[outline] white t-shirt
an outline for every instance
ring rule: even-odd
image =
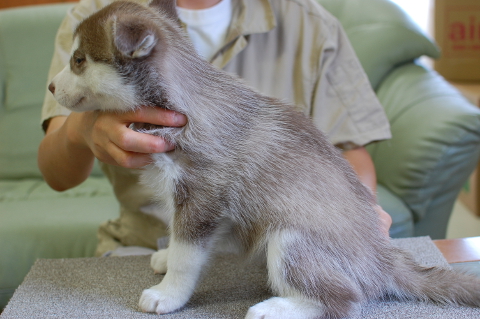
[[[178,14],[181,21],[186,24],[188,33],[198,53],[207,60],[211,60],[224,43],[232,17],[232,9],[231,0],[223,0],[214,6],[206,9],[196,10],[188,9],[177,7]]]

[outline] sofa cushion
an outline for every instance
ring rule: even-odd
[[[46,90],[48,69],[53,53],[55,34],[61,22],[67,11],[74,4],[57,4],[0,10],[0,179],[41,178],[41,174],[37,166],[37,152],[39,144],[43,136],[40,120],[42,103]],[[99,165],[95,165],[92,175],[98,176],[102,175]],[[41,74],[45,74],[42,80]]]
[[[378,91],[378,96],[391,123],[392,139],[371,145],[367,147],[375,163],[379,183],[401,197],[414,214],[415,222],[421,220],[426,214],[433,200],[450,194],[455,189],[459,189],[475,166],[478,158],[480,133],[480,113],[476,107],[468,103],[463,96],[439,75],[419,65],[410,64],[396,68],[382,83]],[[453,196],[457,195],[454,191]]]
[[[45,182],[36,179],[17,181],[0,181],[0,244],[0,287],[0,309],[4,307],[16,288],[20,284],[34,262],[38,258],[71,258],[93,256],[97,245],[97,239],[96,235],[99,225],[106,220],[117,218],[119,209],[111,187],[107,179],[90,177],[82,184],[75,188],[62,193],[55,192],[48,187]]]
[[[41,140],[44,135],[40,125],[40,104],[35,108],[19,108],[11,110],[4,110],[0,116],[0,179],[36,178],[40,178],[41,174],[37,165],[37,151]]]
[[[76,187],[64,192],[58,192],[54,191],[42,180],[38,179],[8,180],[0,180],[0,203],[17,202],[32,200],[41,200],[39,199],[54,200],[64,198],[75,198],[79,197],[87,199],[94,197],[105,196],[113,196],[113,193],[111,185],[105,178],[91,177],[85,182]]]
[[[404,11],[391,1],[379,0],[318,0],[328,11],[338,18],[345,30],[359,59],[369,78],[372,87],[376,89],[381,81],[395,66],[425,55],[435,58],[439,57],[439,49],[423,32]]]
[[[42,177],[37,164],[37,154],[39,145],[44,135],[40,122],[41,104],[36,107],[15,108],[11,110],[0,110],[0,180],[7,179],[11,180],[35,178],[41,179]],[[97,176],[103,175],[97,161],[96,161],[92,175]]]
[[[40,127],[40,115],[43,98],[46,91],[46,84],[49,65],[53,52],[54,38],[62,18],[71,5],[61,5],[15,8],[0,11],[0,75],[0,178],[21,178],[40,177],[41,175],[37,167],[37,149],[43,134]],[[44,81],[39,75],[44,74]]]
[[[37,149],[43,133],[40,127],[40,115],[42,103],[46,90],[46,84],[49,65],[53,52],[55,34],[67,9],[73,5],[61,5],[26,7],[2,10],[0,12],[0,174],[0,179],[7,178],[23,178],[40,177],[41,175],[37,167]],[[40,74],[44,74],[43,81]]]
[[[25,7],[3,10],[0,14],[0,24],[1,62],[4,69],[6,78],[2,80],[5,90],[3,106],[9,109],[37,106],[41,102],[46,91],[46,84],[49,65],[43,62],[51,60],[53,53],[55,35],[63,17],[70,5],[55,5],[53,6]],[[44,81],[39,81],[38,75],[45,74]]]

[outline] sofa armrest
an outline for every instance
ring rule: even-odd
[[[453,87],[435,72],[413,63],[409,63],[394,70],[379,87],[377,94],[384,107],[391,124],[393,139],[368,146],[377,170],[378,182],[401,198],[412,211],[416,222],[432,214],[431,210],[444,210],[444,216],[436,219],[447,221],[456,197],[463,184],[473,170],[480,155],[480,110],[471,104]],[[440,229],[437,236],[429,234],[433,237],[442,237]]]
[[[316,0],[340,21],[368,77],[373,88],[377,89],[379,85],[391,70],[401,64],[412,61],[423,55],[438,59],[440,54],[439,49],[403,9],[391,1],[387,0]]]

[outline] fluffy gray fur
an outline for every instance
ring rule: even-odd
[[[280,297],[298,307],[299,318],[342,318],[353,314],[364,301],[389,296],[448,304],[480,306],[480,282],[477,278],[440,268],[424,268],[416,264],[407,253],[392,246],[380,231],[380,223],[373,196],[359,180],[339,151],[333,147],[307,117],[292,106],[259,93],[234,76],[214,67],[199,57],[178,24],[174,1],[153,1],[149,8],[131,2],[115,2],[83,21],[76,30],[81,50],[95,62],[107,64],[122,78],[124,84],[134,86],[137,103],[170,109],[187,115],[188,123],[182,128],[167,128],[136,124],[133,129],[164,137],[176,145],[175,152],[152,155],[153,163],[145,168],[143,181],[157,189],[159,202],[171,195],[173,213],[171,225],[172,239],[209,256],[216,242],[230,240],[248,255],[266,254],[271,289]],[[163,299],[156,297],[153,307],[142,297],[141,306],[146,311],[169,312],[160,308]],[[253,306],[247,318],[269,318],[268,312],[257,314]],[[172,184],[172,194],[162,189],[159,180]],[[167,275],[177,270],[169,258]],[[173,289],[182,290],[182,284],[179,280]],[[319,311],[301,312],[308,306]],[[179,308],[187,301],[187,297],[173,308]]]

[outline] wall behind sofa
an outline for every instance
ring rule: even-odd
[[[12,7],[13,7],[42,4],[50,3],[69,2],[77,2],[77,0],[1,0],[0,3],[0,9]]]

